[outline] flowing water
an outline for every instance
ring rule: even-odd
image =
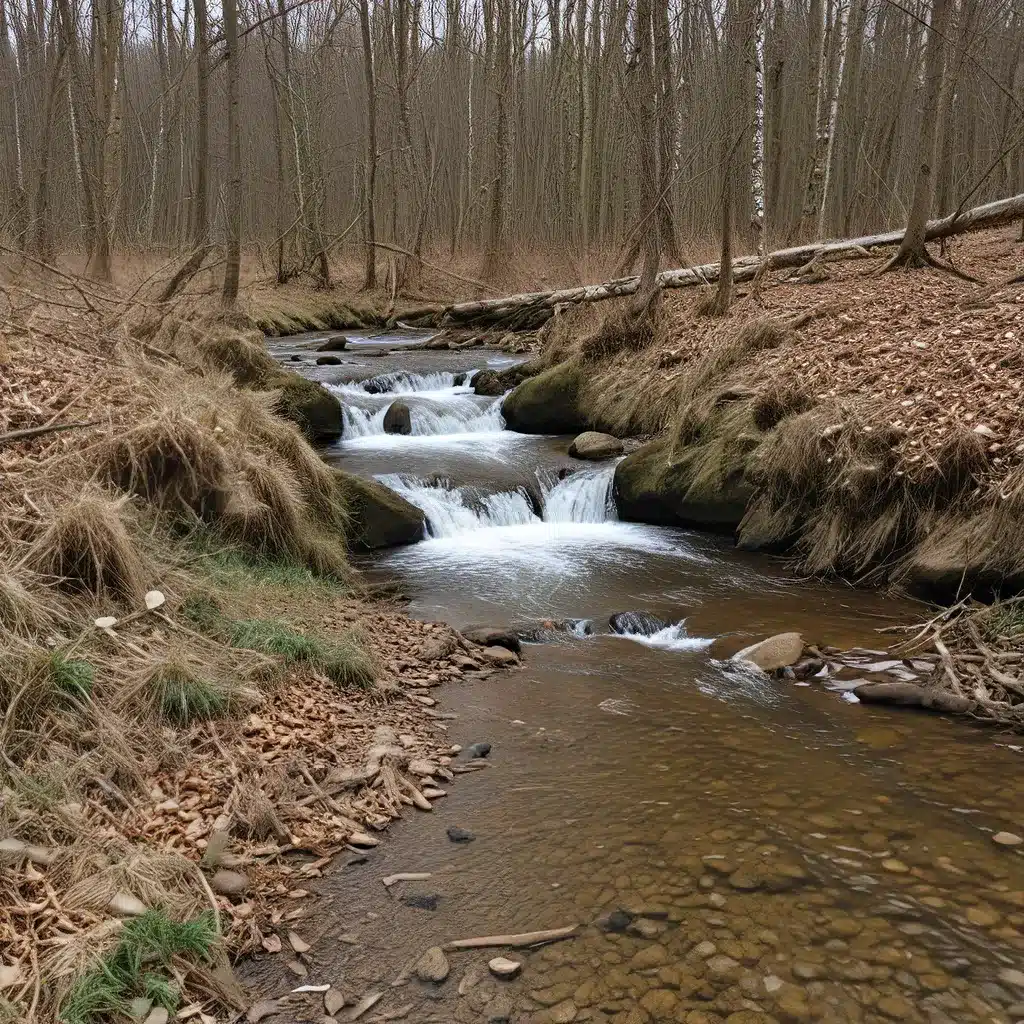
[[[527,645],[522,670],[436,690],[442,709],[459,717],[436,725],[455,743],[491,742],[488,769],[459,779],[432,812],[397,823],[367,861],[329,876],[322,886],[309,979],[339,982],[353,993],[385,992],[368,1017],[404,1010],[409,1021],[578,1021],[653,1022],[856,1021],[999,1022],[1024,1019],[1024,848],[994,843],[997,831],[1024,834],[1020,749],[1013,738],[927,714],[902,714],[846,702],[839,693],[767,679],[716,660],[709,645],[719,637],[736,648],[752,638],[791,628],[822,644],[880,646],[879,627],[922,615],[917,607],[837,585],[793,580],[776,560],[736,552],[723,537],[617,521],[611,496],[613,467],[569,460],[567,438],[527,437],[502,430],[499,400],[478,398],[455,375],[475,368],[462,353],[412,353],[419,361],[389,367],[395,389],[373,396],[358,384],[322,377],[347,403],[346,436],[325,455],[350,471],[379,477],[427,513],[428,537],[418,544],[381,553],[365,568],[401,582],[416,616],[445,619],[457,626],[521,624],[561,618],[590,621],[548,643]],[[427,947],[458,938],[556,927],[576,922],[581,930],[572,940],[515,955],[525,963],[519,979],[501,983],[487,975],[488,950],[451,953],[451,978],[442,986],[390,982]],[[651,636],[610,633],[611,613],[650,610],[667,624]],[[400,438],[376,429],[388,404],[399,395],[411,408],[413,433]],[[431,872],[430,879],[384,890],[379,878],[398,871]],[[471,830],[476,841],[457,846],[445,836],[450,824]],[[380,360],[364,359],[362,377],[374,376]]]

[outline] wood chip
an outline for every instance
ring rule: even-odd
[[[383,996],[383,992],[369,993],[355,1005],[346,1018],[347,1021],[355,1021],[376,1004]]]
[[[308,972],[306,967],[298,961],[290,961],[286,964],[289,970],[298,977],[302,978],[307,976]]]
[[[339,1010],[344,1007],[346,1001],[342,992],[336,988],[331,988],[325,993],[323,1002],[325,1011],[329,1016],[335,1016]]]
[[[432,877],[432,874],[428,872],[404,872],[389,875],[382,878],[382,882],[385,887],[390,887],[395,884],[402,881],[425,881]]]
[[[311,947],[298,934],[293,931],[288,931],[288,941],[294,951],[299,954],[305,953],[309,951]]]

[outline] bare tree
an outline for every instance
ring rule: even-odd
[[[366,112],[365,154],[363,178],[363,213],[365,249],[365,271],[363,287],[368,290],[376,287],[376,251],[375,196],[378,158],[377,149],[377,107],[375,74],[368,0],[359,0],[359,12],[362,46]]]
[[[226,248],[225,269],[222,299],[224,306],[235,305],[238,296],[241,262],[242,208],[242,178],[239,112],[239,42],[237,0],[223,0],[223,14],[226,57],[227,91],[227,116],[226,120],[228,159],[228,177],[226,193]]]

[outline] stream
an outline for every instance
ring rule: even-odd
[[[352,339],[340,365],[313,367],[310,353],[323,334],[271,343],[271,350],[340,395],[345,411],[345,437],[324,452],[330,463],[386,483],[427,513],[429,537],[416,545],[379,552],[362,566],[372,576],[399,581],[414,617],[496,626],[560,619],[589,621],[545,643],[524,645],[523,669],[436,690],[452,743],[492,743],[488,769],[458,778],[433,811],[396,822],[366,862],[331,873],[320,886],[320,912],[303,935],[315,946],[310,981],[331,980],[353,994],[385,993],[365,1018],[415,1021],[644,1022],[866,1021],[999,1022],[1024,1019],[1024,847],[995,843],[999,831],[1024,835],[1022,751],[1013,737],[942,717],[862,706],[837,692],[746,673],[712,657],[711,642],[729,636],[733,649],[775,632],[797,629],[812,643],[880,648],[880,626],[922,618],[922,607],[836,584],[793,579],[779,560],[735,551],[726,537],[617,521],[612,498],[613,463],[584,463],[567,457],[570,438],[526,436],[503,430],[499,399],[474,396],[466,373],[509,365],[513,358],[486,351],[402,351],[411,336]],[[451,973],[445,984],[390,983],[428,948],[457,938],[559,927],[580,923],[574,939],[529,951],[478,950],[449,954]],[[614,634],[608,616],[637,609],[653,612],[668,625],[651,636]],[[398,398],[411,408],[411,436],[384,434],[383,413]],[[501,952],[524,963],[513,982],[490,978],[486,962]],[[380,877],[393,872],[430,872],[430,879],[383,888]],[[472,831],[475,841],[456,845],[445,834],[452,824]],[[370,395],[359,379],[372,377],[383,391]]]

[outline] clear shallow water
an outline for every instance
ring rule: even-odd
[[[1024,775],[1015,740],[945,719],[847,704],[835,693],[775,681],[717,662],[708,641],[727,635],[734,649],[756,637],[791,628],[822,644],[879,646],[879,626],[920,617],[920,609],[864,591],[791,579],[778,561],[734,551],[724,537],[618,522],[608,510],[608,468],[568,459],[568,438],[528,438],[498,430],[486,434],[344,440],[328,457],[355,472],[382,475],[428,512],[432,537],[419,544],[378,554],[368,571],[400,579],[415,616],[497,625],[567,617],[591,619],[596,633],[526,647],[523,670],[435,693],[456,720],[436,724],[452,741],[493,743],[489,769],[457,780],[430,815],[411,812],[365,864],[327,878],[314,930],[314,980],[342,981],[355,994],[384,989],[384,1012],[412,1003],[408,1021],[484,1021],[508,998],[514,1019],[637,1022],[863,1021],[980,1022],[1024,1019],[1024,968],[1024,858],[990,839],[998,829],[1024,834]],[[428,946],[463,937],[580,923],[577,939],[517,956],[526,963],[520,980],[501,984],[486,977],[487,952],[451,954],[452,978],[439,988],[390,982]],[[670,624],[650,639],[608,633],[610,614],[641,608]],[[593,923],[615,909],[646,913],[624,933],[606,933]],[[379,877],[394,871],[430,871],[431,879],[384,891]],[[453,823],[476,833],[476,842],[455,847],[444,834]],[[400,901],[410,891],[439,896],[435,912]],[[459,982],[476,970],[485,979],[459,995]],[[559,482],[558,472],[574,466],[581,474]]]

